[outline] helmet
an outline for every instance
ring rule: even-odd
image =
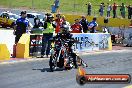
[[[54,18],[54,15],[50,13],[48,13],[44,14],[48,17],[46,18]]]
[[[52,20],[53,20],[54,16],[50,13],[45,14],[46,16],[46,21],[49,22]]]

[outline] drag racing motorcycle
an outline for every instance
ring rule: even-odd
[[[53,47],[52,45],[51,52],[51,54],[49,62],[50,69],[53,73],[54,69],[55,71],[57,67],[62,68],[66,69],[64,70],[69,70],[73,68],[74,67],[75,67],[73,60],[73,58],[71,54],[72,54],[71,50],[69,49],[71,49],[68,44],[70,41],[70,44],[74,44],[76,42],[71,39],[67,40],[65,40],[61,38],[57,38],[59,39],[55,39],[54,42],[55,43]],[[89,66],[85,63],[84,62],[79,56],[76,56],[77,60],[76,58],[77,61],[77,65],[80,66],[81,65],[86,67]]]

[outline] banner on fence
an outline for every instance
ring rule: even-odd
[[[73,45],[73,49],[76,51],[84,51],[88,50],[86,51],[100,50],[104,50],[105,49],[106,50],[110,48],[111,48],[110,42],[111,44],[111,38],[110,34],[106,33],[108,34],[102,33],[82,33],[80,34],[73,34],[74,40],[75,38],[78,42],[79,40],[79,42]]]

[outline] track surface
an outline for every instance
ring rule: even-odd
[[[83,86],[78,85],[76,82],[76,74],[77,70],[75,69],[71,69],[73,70],[66,71],[59,69],[58,70],[54,72],[50,72],[47,59],[44,59],[46,60],[24,62],[11,64],[1,64],[0,67],[0,88],[122,88],[132,84],[87,84]],[[85,62],[87,62],[89,66],[90,67],[86,68],[87,73],[92,74],[111,74],[119,74],[123,73],[124,74],[128,74],[132,75],[132,51],[130,50],[128,50],[121,52],[119,50],[116,52],[112,52],[100,54],[86,55],[81,56]]]

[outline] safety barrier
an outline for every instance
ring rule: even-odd
[[[78,51],[83,51],[87,50],[85,51],[98,50],[112,50],[112,47],[111,38],[110,34],[106,33],[92,33],[94,34],[88,33],[82,33],[80,34],[73,34],[73,37],[78,40],[79,40],[80,43],[75,44],[73,47],[73,49],[76,49]],[[29,34],[23,34],[18,43],[16,47],[16,58],[29,58],[29,54],[30,40],[31,35]],[[12,47],[13,49],[13,45],[12,44],[8,45],[8,43],[2,43],[2,45],[0,45],[0,61],[1,59],[4,60],[8,60],[10,58],[10,54],[9,50],[10,48],[11,47]],[[40,40],[37,40],[37,43],[41,45],[42,39],[38,39]],[[40,47],[38,48],[36,49],[42,50],[40,49],[39,48],[42,48]],[[9,47],[7,48],[6,46],[10,46],[10,47]],[[31,39],[31,41],[35,41],[33,40]],[[36,36],[35,34],[34,36]],[[10,41],[9,39],[8,41]]]
[[[16,58],[29,58],[29,49],[30,35],[28,34],[23,34],[18,43],[16,47]]]
[[[79,34],[75,33],[76,34],[73,33],[74,40],[75,39],[80,42],[77,42],[79,43],[74,44],[73,48],[74,50],[79,52],[82,51],[89,51],[98,50],[96,51],[101,50],[112,50],[112,48],[111,35],[108,33],[83,33]]]
[[[1,61],[6,60],[10,60],[10,53],[8,49],[6,44],[0,44],[0,60],[3,60]]]

